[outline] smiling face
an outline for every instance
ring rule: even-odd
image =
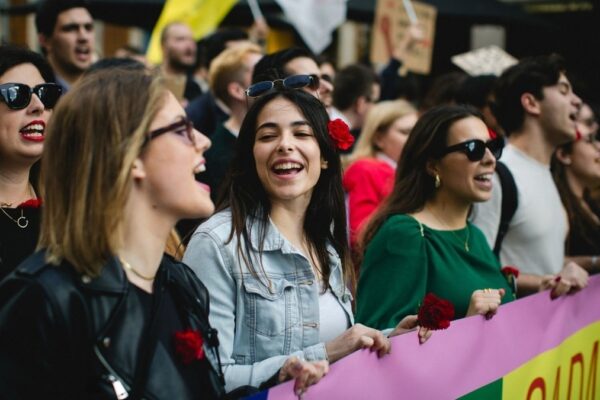
[[[377,147],[388,157],[397,162],[398,160],[410,133],[417,121],[418,117],[416,113],[412,113],[399,118],[398,118],[392,122],[388,129],[376,136],[374,140]]]
[[[210,140],[195,129],[196,146],[189,140],[184,128],[162,134],[151,140],[146,146],[140,157],[143,167],[147,191],[153,204],[154,208],[174,216],[176,220],[184,218],[204,218],[210,216],[214,210],[214,206],[210,198],[210,189],[205,185],[196,181],[195,174],[205,170],[204,152],[210,147]],[[185,116],[185,112],[173,94],[167,91],[165,104],[157,114],[149,127],[151,131],[176,123]]]
[[[38,160],[42,154],[45,128],[52,110],[46,110],[37,95],[32,94],[30,104],[22,110],[12,110],[0,99],[0,165],[19,165],[30,166]],[[18,65],[6,71],[0,78],[0,84],[9,83],[22,83],[32,87],[45,82],[39,71],[34,65],[28,63]]]
[[[484,156],[480,161],[470,161],[464,152],[453,152],[446,155],[436,162],[433,169],[440,175],[441,185],[435,196],[441,197],[460,204],[469,205],[474,202],[480,202],[488,200],[491,196],[492,184],[491,179],[495,169],[496,161],[490,150],[486,148]],[[454,122],[451,126],[448,133],[447,145],[451,146],[468,140],[477,139],[486,142],[490,140],[488,130],[483,121],[475,117],[467,117]]]
[[[77,74],[83,72],[92,64],[95,47],[95,40],[93,20],[90,14],[85,8],[78,7],[65,10],[58,15],[52,36],[47,38],[41,35],[40,39],[48,54],[48,57],[53,67],[60,74]]]
[[[286,203],[299,201],[308,206],[313,190],[319,179],[322,168],[327,168],[321,157],[321,152],[312,128],[300,111],[294,104],[285,98],[277,97],[267,104],[258,115],[255,141],[253,148],[253,153],[258,177],[272,204],[279,203]]]

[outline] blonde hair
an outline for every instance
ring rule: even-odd
[[[376,153],[380,150],[376,144],[375,141],[379,135],[385,133],[396,120],[410,114],[416,114],[417,110],[412,104],[405,100],[400,99],[392,101],[383,101],[374,105],[369,111],[357,142],[352,153],[342,160],[344,167],[348,166],[359,159],[366,158],[375,157]]]
[[[103,266],[122,244],[122,223],[125,206],[131,186],[130,171],[143,146],[151,121],[164,103],[166,91],[162,79],[142,71],[111,69],[92,73],[86,76],[63,97],[56,108],[48,127],[42,164],[41,191],[45,203],[38,247],[47,249],[47,261],[57,265],[64,259],[71,263],[78,273],[93,276],[99,275]]]
[[[246,72],[251,72],[246,63],[247,56],[253,54],[263,55],[261,49],[258,45],[250,42],[238,44],[221,52],[210,64],[209,75],[208,79],[211,90],[216,97],[229,104],[231,100],[227,87],[229,83],[237,81],[242,84],[243,74]]]

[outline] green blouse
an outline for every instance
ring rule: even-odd
[[[357,304],[356,321],[373,328],[382,329],[394,327],[405,315],[415,314],[425,295],[430,292],[453,303],[455,310],[455,318],[462,318],[466,315],[472,294],[475,290],[489,288],[497,289],[503,288],[507,291],[502,302],[512,301],[515,297],[512,289],[501,272],[500,265],[490,248],[482,232],[469,222],[463,230],[445,231],[432,229],[408,215],[394,215],[383,224],[367,248],[361,269],[357,292]]]

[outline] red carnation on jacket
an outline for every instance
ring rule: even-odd
[[[428,293],[425,297],[422,304],[419,309],[418,314],[418,324],[423,327],[433,330],[445,329],[450,326],[450,322],[454,317],[454,307],[451,302],[440,298],[436,296],[432,293]]]
[[[507,277],[512,276],[514,276],[515,279],[519,277],[519,273],[520,273],[519,269],[513,266],[506,266],[501,269],[501,270],[503,274]]]
[[[342,150],[346,150],[350,148],[354,142],[355,139],[350,132],[348,125],[342,120],[338,118],[339,119],[332,120],[328,122],[328,128],[329,134],[335,145],[338,149]]]
[[[204,359],[203,340],[201,334],[196,330],[188,329],[183,331],[175,332],[174,336],[175,352],[184,365],[188,365],[197,360]]]

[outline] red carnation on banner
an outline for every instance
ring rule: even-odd
[[[354,142],[355,139],[350,132],[348,125],[342,120],[338,118],[339,119],[332,120],[328,122],[328,128],[329,134],[335,145],[338,149],[342,150],[346,150],[350,148]]]
[[[497,138],[497,133],[492,129],[488,127],[488,132],[490,139],[494,140],[495,139]]]
[[[425,297],[422,304],[419,309],[418,314],[418,325],[433,330],[447,329],[450,325],[450,321],[454,318],[455,313],[453,304],[449,301],[440,298],[429,292]]]
[[[39,208],[42,204],[42,199],[40,198],[32,198],[20,204],[19,203],[19,207],[24,208]]]
[[[174,336],[175,348],[175,354],[179,357],[183,364],[188,365],[197,360],[204,359],[203,340],[201,334],[196,330],[188,329],[180,332],[175,332]]]

